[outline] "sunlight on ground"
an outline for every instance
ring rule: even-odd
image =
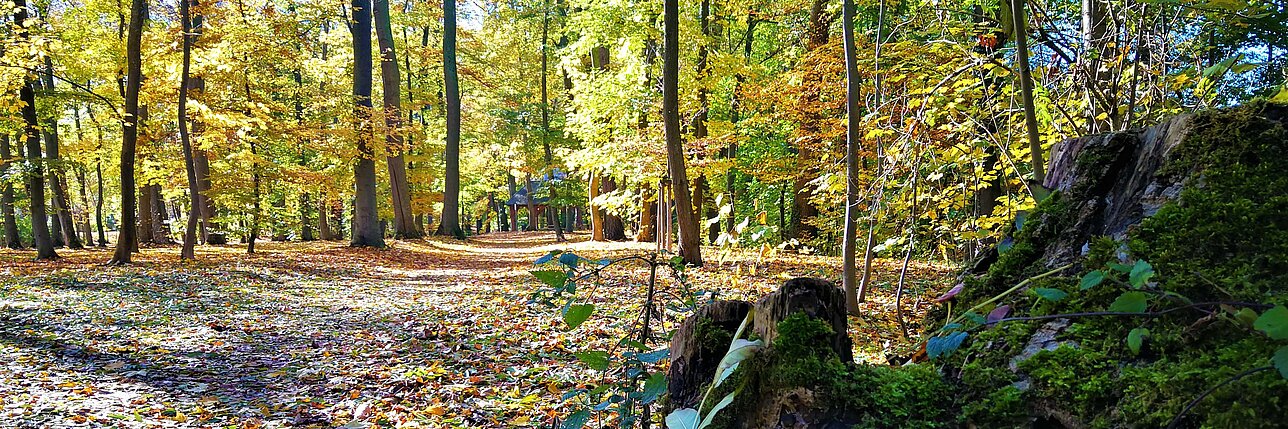
[[[147,248],[135,256],[136,265],[121,268],[100,266],[112,255],[110,249],[61,250],[58,262],[34,262],[30,251],[0,251],[0,376],[0,419],[37,427],[121,425],[125,427],[243,425],[323,427],[380,420],[423,427],[545,426],[567,412],[561,392],[597,377],[571,354],[615,343],[644,300],[647,270],[637,263],[611,267],[583,296],[603,312],[575,331],[565,333],[557,309],[527,302],[529,294],[543,286],[529,274],[535,259],[552,250],[571,251],[590,258],[612,258],[652,251],[652,244],[590,242],[586,234],[572,234],[568,243],[557,243],[549,233],[496,233],[459,241],[436,238],[389,242],[389,249],[352,249],[343,242],[257,243],[257,254],[247,255],[243,246],[198,246],[196,262],[179,262],[177,247]],[[794,255],[761,256],[747,251],[689,272],[692,288],[707,297],[757,299],[794,275],[836,279],[840,267],[836,258]],[[912,340],[902,338],[895,322],[892,285],[900,265],[882,259],[876,263],[876,288],[864,305],[865,317],[850,319],[857,357],[882,364],[891,355],[907,355]],[[904,305],[913,334],[921,330],[916,322],[929,307],[925,298],[947,288],[949,267],[914,263]],[[684,315],[667,312],[660,323],[673,328]],[[661,291],[680,292],[671,280],[658,284]]]

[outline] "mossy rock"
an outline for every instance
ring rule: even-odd
[[[1105,311],[1120,294],[1130,290],[1127,274],[1104,269],[1110,279],[1087,291],[1077,287],[1083,273],[1117,262],[1148,261],[1157,273],[1150,288],[1170,295],[1150,295],[1149,310],[1156,311],[1194,302],[1256,303],[1263,306],[1288,303],[1288,173],[1288,106],[1260,103],[1184,116],[1148,130],[1088,137],[1064,143],[1065,151],[1057,150],[1047,185],[1058,191],[1029,214],[1022,228],[1012,234],[1013,245],[982,275],[963,279],[966,288],[953,303],[956,313],[990,299],[1032,276],[1068,264],[1068,269],[1029,285],[1062,290],[1070,296],[1055,303],[1021,291],[980,309],[984,313],[1001,304],[1011,305],[1013,315],[1035,317]],[[1033,322],[1010,322],[988,329],[978,328],[958,352],[940,361],[960,403],[959,424],[981,427],[1164,427],[1201,393],[1247,370],[1265,366],[1280,344],[1230,318],[1221,307],[1211,306],[1153,317],[1071,317],[1056,338],[1062,346],[1034,354],[1013,371],[1007,366],[1041,325]],[[1218,388],[1177,420],[1178,427],[1282,427],[1288,416],[1288,381],[1274,371],[1261,371]],[[1129,331],[1148,329],[1137,352],[1125,343]],[[947,315],[945,309],[932,312],[932,326],[942,326]]]

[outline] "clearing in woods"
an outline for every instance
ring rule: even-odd
[[[600,311],[578,330],[566,331],[556,308],[529,302],[530,293],[545,286],[529,274],[535,259],[556,248],[595,258],[645,253],[653,244],[589,242],[585,235],[571,235],[572,243],[556,243],[550,233],[493,233],[461,242],[436,239],[392,242],[390,250],[352,249],[339,242],[261,243],[253,256],[237,246],[199,248],[197,263],[180,263],[177,248],[145,248],[130,268],[103,267],[111,250],[60,251],[62,260],[32,263],[29,251],[0,251],[0,421],[4,427],[226,427],[338,426],[356,422],[395,426],[442,427],[543,427],[567,413],[561,395],[567,388],[599,378],[572,353],[619,340],[624,324],[617,321],[639,312],[648,276],[643,266],[613,266],[593,297]],[[754,299],[793,276],[837,277],[840,264],[836,258],[744,254],[689,272],[692,289],[709,297]],[[851,319],[859,359],[883,363],[887,355],[905,354],[911,341],[901,338],[894,316],[893,289],[902,260],[877,262],[877,290],[871,293],[862,320]],[[914,336],[928,304],[925,298],[948,286],[946,267],[914,262],[903,305]],[[683,314],[669,314],[665,322],[673,326]],[[669,278],[658,287],[673,287]]]

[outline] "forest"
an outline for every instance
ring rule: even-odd
[[[687,428],[1274,428],[1288,419],[1288,162],[1288,0],[443,0],[7,0],[0,26],[0,427]]]

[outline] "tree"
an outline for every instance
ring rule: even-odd
[[[41,159],[41,153],[38,120],[36,111],[34,87],[36,83],[35,78],[29,75],[20,89],[20,100],[23,104],[21,110],[24,123],[23,134],[25,138],[26,154],[29,169],[26,179],[32,227],[33,243],[37,251],[37,260],[51,260],[57,258],[50,233],[45,203],[44,184],[44,164]],[[29,40],[30,34],[29,12],[25,0],[16,0],[14,11],[14,21],[17,25],[18,38],[25,41]]]
[[[410,188],[407,175],[407,163],[404,158],[404,140],[401,133],[402,117],[400,95],[400,73],[393,39],[388,0],[374,0],[374,17],[381,57],[380,65],[382,84],[382,94],[385,124],[387,162],[393,206],[395,236],[399,238],[418,238],[421,234],[412,212]]]
[[[444,151],[445,164],[443,209],[437,234],[462,239],[466,237],[460,226],[460,125],[460,94],[456,60],[456,7],[455,0],[443,0],[443,19],[444,27],[442,52],[443,56],[444,83],[446,95],[446,143]]]
[[[136,228],[135,207],[136,209],[134,167],[136,144],[138,139],[139,93],[142,78],[141,37],[148,6],[146,0],[132,0],[126,47],[126,57],[127,69],[125,87],[125,114],[122,131],[122,146],[120,160],[121,218],[117,243],[113,258],[109,261],[108,265],[128,265],[131,261],[131,253],[136,243]]]
[[[1025,11],[1025,2],[1021,0],[1010,0],[1013,13],[1015,38],[1017,46],[1016,52],[1017,64],[1021,86],[1021,99],[1023,104],[1025,123],[1029,145],[1033,178],[1036,187],[1041,187],[1045,177],[1045,165],[1036,116],[1036,109],[1034,104],[1033,85],[1029,60],[1027,41],[1027,19]]]
[[[14,195],[11,183],[4,181],[0,185],[0,212],[3,218],[4,247],[11,249],[23,249],[17,225],[14,204]],[[10,135],[6,132],[0,135],[0,175],[6,175],[11,165]]]
[[[200,18],[191,18],[190,8],[197,0],[179,0],[180,17],[182,32],[182,68],[179,88],[178,111],[178,126],[184,159],[190,200],[189,208],[181,251],[180,259],[194,259],[197,236],[198,219],[201,215],[201,201],[194,161],[193,150],[189,134],[187,108],[188,90],[191,85],[190,78],[191,52],[195,37],[194,28],[200,25]]]
[[[858,285],[859,281],[856,264],[857,247],[858,243],[857,234],[858,205],[860,196],[858,151],[860,150],[859,88],[854,30],[855,8],[853,0],[844,0],[842,21],[846,77],[846,110],[847,122],[845,162],[846,166],[846,192],[844,216],[843,247],[843,286],[845,290],[847,311],[854,315],[859,315]]]
[[[678,214],[679,234],[679,251],[684,263],[697,266],[702,265],[699,224],[692,205],[685,165],[685,157],[680,128],[678,86],[679,33],[678,0],[664,0],[663,90],[663,113],[667,159],[670,166],[672,189]]]
[[[51,114],[42,130],[48,174],[48,181],[53,194],[53,213],[54,228],[52,232],[55,244],[64,243],[69,249],[82,249],[83,247],[75,230],[75,221],[72,215],[71,199],[68,194],[64,168],[61,161],[59,136],[57,124],[59,119],[56,114]],[[52,59],[46,55],[44,73],[40,76],[43,80],[43,89],[50,94],[57,93],[54,84]]]
[[[370,115],[372,107],[371,95],[372,77],[371,73],[372,61],[371,47],[372,23],[371,0],[352,0],[353,22],[350,26],[352,37],[354,64],[353,69],[353,94],[355,101],[354,109],[357,122],[357,145],[359,158],[355,165],[354,174],[355,188],[353,230],[350,242],[352,246],[385,247],[377,213],[376,182],[373,148],[371,142],[371,130]]]

